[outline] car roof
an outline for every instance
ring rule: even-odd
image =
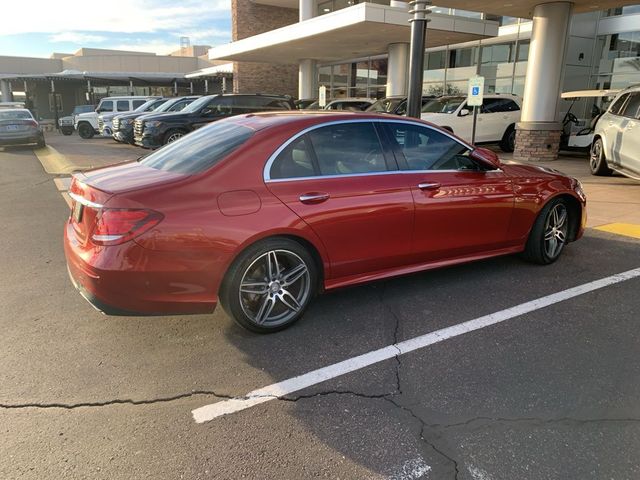
[[[25,108],[4,108],[0,110],[3,112],[14,111],[24,111],[30,114],[31,116],[31,111]]]

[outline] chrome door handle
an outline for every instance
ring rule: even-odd
[[[442,184],[438,183],[420,183],[419,185],[418,183],[418,188],[422,190],[436,190],[440,188]]]
[[[324,202],[330,198],[330,195],[326,193],[317,193],[308,193],[304,194],[299,197],[300,202],[307,204],[312,204]]]

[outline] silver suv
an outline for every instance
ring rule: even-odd
[[[624,90],[619,93],[611,104],[609,108],[596,123],[590,155],[590,167],[592,175],[609,175],[614,171],[640,181],[640,84]]]

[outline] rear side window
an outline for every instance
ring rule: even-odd
[[[216,122],[199,129],[180,140],[169,144],[141,160],[140,163],[151,168],[178,173],[189,174],[194,174],[202,172],[216,164],[245,142],[253,135],[254,131],[248,128],[234,123]]]
[[[631,93],[628,100],[623,108],[623,110],[620,114],[626,117],[633,118],[639,118],[640,100],[640,93]]]
[[[139,107],[145,103],[147,102],[144,100],[134,100],[133,103],[133,109],[135,109]],[[153,104],[156,105],[158,104]]]
[[[396,147],[403,155],[409,170],[477,170],[477,165],[469,156],[469,149],[450,137],[436,130],[417,125],[398,123],[385,123],[391,135],[392,141],[396,142]]]
[[[130,107],[129,105],[129,101],[127,100],[119,100],[121,101],[117,101],[117,111],[121,112],[124,111],[128,111]]]
[[[327,176],[371,173],[388,171],[383,150],[374,125],[370,122],[337,124],[318,128],[295,140],[280,153],[272,165],[269,175],[270,179],[296,178],[314,176]]]
[[[501,99],[484,99],[482,107],[482,113],[496,113],[516,111],[520,110],[519,106],[513,100],[507,99]]]
[[[364,123],[351,123],[332,125],[312,130],[308,135],[315,153],[319,170],[321,175],[337,175],[381,172],[387,170],[384,153],[372,122]]]

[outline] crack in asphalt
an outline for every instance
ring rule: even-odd
[[[151,399],[140,400],[126,399],[116,399],[97,402],[59,403],[44,403],[36,402],[17,404],[0,404],[0,409],[24,409],[28,408],[45,409],[51,409],[55,408],[71,410],[79,408],[83,408],[102,407],[114,405],[147,405],[159,403],[165,403],[196,396],[212,396],[221,399],[229,400],[230,399],[242,398],[206,390],[194,390],[193,392],[180,394],[168,397],[162,397]]]
[[[440,429],[445,429],[462,427],[466,426],[470,426],[475,423],[485,423],[489,424],[510,423],[537,424],[541,425],[548,424],[568,424],[581,425],[595,423],[640,423],[640,418],[627,417],[613,418],[611,417],[597,418],[557,417],[553,418],[527,417],[495,417],[479,416],[460,422],[448,424],[428,424],[429,428]]]
[[[395,322],[393,333],[393,340],[392,347],[396,349],[397,353],[394,357],[396,361],[396,367],[395,371],[396,377],[396,392],[401,395],[402,394],[400,372],[402,365],[401,358],[402,352],[397,346],[398,342],[399,330],[401,322],[399,316],[396,312],[387,302],[385,298],[387,292],[388,282],[385,282],[378,298],[384,310],[385,310],[391,315]]]

